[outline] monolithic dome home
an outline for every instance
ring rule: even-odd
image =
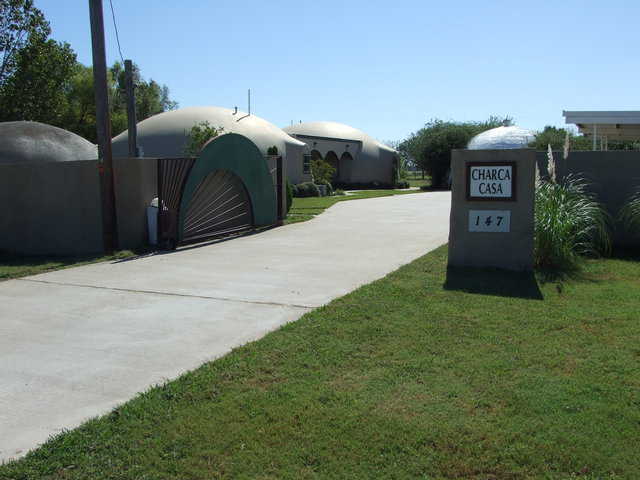
[[[395,183],[397,152],[393,149],[379,142],[360,130],[340,123],[320,121],[295,124],[283,129],[286,133],[305,143],[309,148],[312,158],[322,158],[336,168],[335,182],[347,184],[377,182],[387,184]],[[310,170],[307,164],[305,172]]]
[[[144,157],[178,157],[185,156],[185,148],[191,128],[198,123],[207,122],[213,127],[223,128],[223,133],[234,133],[242,135],[255,144],[263,155],[267,155],[270,147],[275,146],[284,160],[287,177],[294,183],[311,180],[310,173],[303,173],[304,156],[306,145],[283,132],[280,128],[259,117],[236,110],[212,106],[183,108],[159,114],[142,121],[137,126],[137,141]],[[125,158],[128,154],[128,135],[126,131],[113,138],[113,156]]]

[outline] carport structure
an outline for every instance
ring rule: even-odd
[[[575,124],[578,128],[580,133],[592,138],[593,144],[593,150],[608,150],[608,140],[640,140],[640,111],[563,111],[563,115],[567,124]]]

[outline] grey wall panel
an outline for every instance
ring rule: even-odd
[[[153,198],[157,197],[157,159],[145,158],[115,158],[114,163],[114,175],[119,235],[119,249],[134,249],[142,247],[148,243],[148,238],[146,214],[146,210]]]
[[[589,182],[589,188],[604,205],[612,216],[617,216],[620,210],[634,189],[640,188],[640,152],[634,151],[573,151],[564,161],[562,152],[553,152],[559,179],[569,174],[580,176]],[[640,245],[640,236],[627,233],[621,224],[615,223],[614,241],[617,245],[626,246],[635,246]],[[542,175],[546,175],[548,171],[547,152],[537,152],[537,163]]]
[[[103,243],[98,170],[96,160],[28,164],[0,165],[0,249],[27,254],[43,254],[76,255],[102,252]]]

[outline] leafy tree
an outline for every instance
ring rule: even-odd
[[[40,10],[34,7],[32,0],[0,0],[0,87],[4,85],[7,78],[15,71],[18,52],[29,42],[33,42],[37,38],[43,41],[50,35],[50,27],[43,14]]]
[[[76,61],[75,53],[67,43],[59,43],[48,38],[50,31],[50,27],[41,11],[33,6],[33,0],[0,0],[0,121],[23,120],[34,120],[56,125],[60,123],[65,111],[65,88],[73,72],[73,67]]]
[[[552,150],[563,150],[568,132],[569,140],[570,151],[593,150],[593,142],[592,138],[581,135],[577,135],[568,129],[560,128],[552,126],[547,126],[541,132],[536,133],[536,139],[528,144],[537,150],[547,150],[549,145],[551,145]],[[608,150],[640,150],[640,139],[634,141],[608,140]]]
[[[332,165],[321,158],[316,158],[311,160],[311,168],[313,179],[316,184],[330,184],[334,174],[335,174],[336,170]]]
[[[569,136],[569,140],[570,150],[591,150],[592,146],[591,140],[583,136],[578,136],[565,129],[551,126],[546,126],[542,131],[537,133],[535,140],[529,143],[529,146],[540,151],[546,151],[549,145],[551,145],[552,150],[563,150],[565,144],[567,133]]]
[[[142,120],[159,113],[177,108],[178,104],[170,99],[169,94],[169,88],[165,85],[160,85],[152,79],[145,81],[141,75],[139,67],[134,62],[133,67],[133,74],[136,102],[136,112],[138,120]],[[110,74],[113,82],[112,103],[114,112],[124,112],[126,117],[126,78],[124,68],[120,62],[116,62],[110,69]],[[114,129],[114,134],[120,133]]]
[[[59,126],[74,132],[91,141],[96,142],[96,117],[92,67],[76,63],[73,69],[73,74],[65,89],[67,110]],[[136,93],[136,117],[138,122],[151,116],[176,107],[177,103],[170,100],[167,86],[159,86],[155,81],[146,82],[142,77],[138,65],[133,65],[134,86]],[[108,71],[107,80],[111,121],[111,131],[114,136],[126,130],[127,126],[126,95],[124,68],[120,62],[116,62]]]
[[[222,134],[224,130],[222,127],[212,127],[208,121],[204,121],[195,124],[190,130],[184,150],[185,155],[193,157],[198,156],[203,147],[205,146],[208,141]]]
[[[93,85],[93,74],[92,69],[77,62],[74,66],[74,73],[65,90],[67,101],[65,114],[60,126],[77,134],[91,141],[96,142],[96,119],[95,96]]]
[[[402,154],[409,158],[424,171],[432,177],[433,186],[444,187],[448,185],[448,174],[450,170],[451,150],[465,148],[472,137],[486,130],[503,125],[509,125],[513,123],[510,117],[500,118],[492,115],[486,122],[454,122],[435,119],[426,124],[425,127],[412,134],[398,146]]]
[[[48,38],[51,32],[49,24],[40,10],[34,7],[33,0],[0,0],[0,121],[32,120],[54,125],[74,132],[96,143],[96,118],[92,68],[78,63],[74,52],[67,43],[60,43]],[[144,81],[138,67],[134,64],[134,83],[136,90],[137,121],[177,107],[177,103],[170,99],[168,87],[152,80]],[[116,62],[109,70],[107,79],[110,105],[112,134],[116,135],[127,128],[125,77],[122,63]]]
[[[15,55],[12,61],[13,73],[5,79],[0,92],[0,121],[23,120],[31,120],[56,125],[61,125],[67,109],[67,97],[66,93],[70,80],[73,75],[76,56],[68,43],[59,43],[51,39],[45,40],[39,36],[33,34],[31,38]]]

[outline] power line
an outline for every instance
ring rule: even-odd
[[[109,0],[110,5],[111,9],[113,22],[115,31],[118,48],[119,54],[122,62],[124,65],[124,61],[121,49],[117,25],[115,16],[113,4],[112,0]]]

